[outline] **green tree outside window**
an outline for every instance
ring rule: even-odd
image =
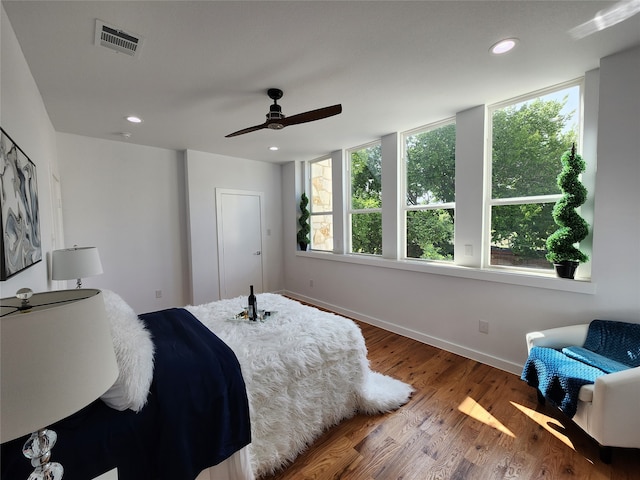
[[[492,114],[492,182],[491,193],[493,199],[512,199],[560,194],[556,179],[561,167],[558,159],[577,139],[577,131],[573,124],[576,111],[567,111],[568,96],[553,95],[496,110]],[[453,259],[454,208],[433,208],[421,210],[420,206],[455,203],[455,124],[409,136],[405,143],[407,227],[407,257],[447,260]],[[518,201],[507,205],[494,205],[491,210],[491,226],[492,264],[500,264],[503,257],[510,257],[505,264],[551,269],[552,265],[546,260],[546,240],[557,228],[551,214],[555,201]],[[382,197],[380,145],[351,152],[351,206],[353,210],[381,208]],[[381,213],[356,213],[352,215],[352,252],[380,254],[382,250]]]
[[[351,244],[351,251],[355,253],[361,253],[377,255],[382,255],[382,226],[381,215],[380,211],[364,212],[360,210],[371,210],[380,209],[382,205],[382,177],[381,144],[374,145],[351,152],[351,209],[361,211],[351,214],[351,227],[352,231]]]

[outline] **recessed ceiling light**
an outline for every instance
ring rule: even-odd
[[[279,147],[275,146],[271,146],[270,145],[269,150],[274,151],[278,151],[279,149]]]
[[[519,41],[517,38],[509,38],[500,41],[495,44],[490,48],[490,52],[495,55],[499,55],[504,54],[510,51],[516,47]]]
[[[127,121],[131,122],[132,123],[141,123],[142,121],[143,120],[139,117],[131,115],[126,117]]]

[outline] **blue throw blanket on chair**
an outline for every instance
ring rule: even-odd
[[[568,347],[560,351],[544,347],[533,347],[525,364],[521,378],[531,386],[538,389],[548,401],[559,408],[570,418],[576,414],[579,390],[583,385],[595,383],[596,378],[604,374],[640,366],[640,324],[601,320],[594,320],[590,324],[584,346]]]
[[[617,321],[597,320],[593,320],[590,325],[585,343],[583,346],[586,349],[632,368],[640,366],[640,324],[630,323]]]
[[[559,351],[544,347],[532,347],[521,377],[531,386],[537,388],[548,401],[559,408],[571,419],[575,414],[577,409],[578,394],[581,387],[586,384],[594,383],[597,377],[605,374],[603,371],[571,358]]]

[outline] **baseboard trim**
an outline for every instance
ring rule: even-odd
[[[284,290],[279,293],[290,297],[334,312],[355,319],[391,332],[420,342],[479,362],[519,376],[522,372],[523,364],[519,364],[512,362],[432,336],[424,334],[424,333],[354,311],[288,290]]]

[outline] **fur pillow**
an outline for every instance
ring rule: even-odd
[[[154,354],[154,346],[149,332],[130,306],[118,295],[108,290],[102,290],[107,316],[110,323],[115,353],[119,369],[119,374],[115,384],[100,398],[109,406],[120,411],[130,409],[137,412],[146,404],[148,392],[153,378]]]

